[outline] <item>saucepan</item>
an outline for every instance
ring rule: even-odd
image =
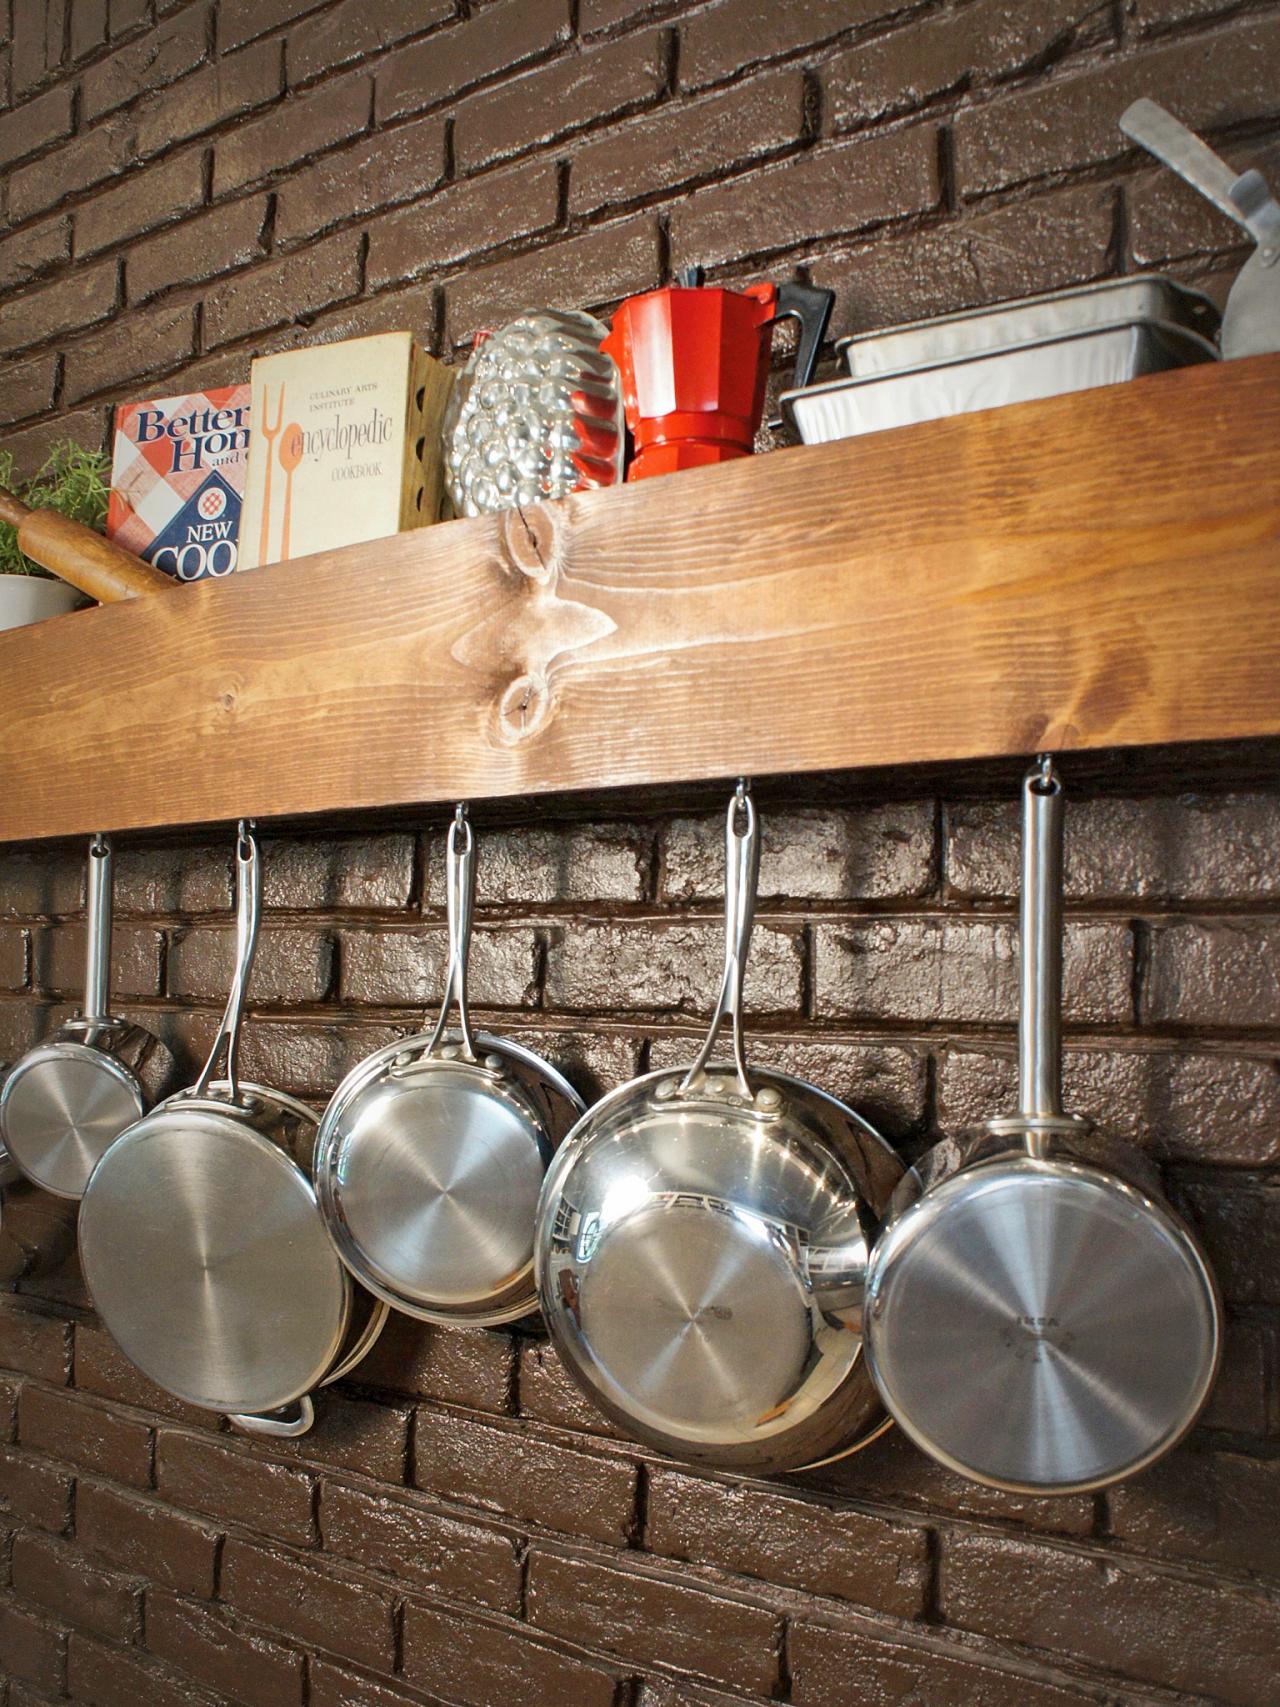
[[[556,1348],[572,1376],[598,1407],[645,1443],[697,1463],[764,1473],[808,1466],[857,1450],[887,1425],[862,1353],[863,1283],[869,1247],[903,1169],[894,1152],[863,1118],[818,1088],[788,1074],[747,1066],[743,1038],[743,983],[753,918],[759,847],[756,807],[740,783],[726,813],[726,965],[706,1043],[692,1066],[651,1072],[606,1096],[572,1130],[548,1171],[538,1212],[536,1262],[540,1302]],[[716,1041],[726,1018],[732,1025],[732,1064],[712,1065]]]
[[[229,999],[207,1062],[196,1082],[129,1127],[111,1144],[93,1171],[80,1209],[79,1238],[83,1272],[95,1309],[125,1354],[158,1385],[192,1404],[225,1413],[244,1431],[288,1435],[304,1433],[314,1417],[310,1391],[345,1375],[368,1352],[386,1319],[386,1308],[355,1287],[333,1248],[317,1205],[309,1167],[318,1117],[306,1105],[278,1091],[239,1078],[238,1055],[244,1000],[254,955],[261,904],[260,852],[251,822],[241,821],[236,844],[237,901],[236,958]],[[225,1055],[225,1079],[214,1078]]]
[[[320,1204],[343,1263],[370,1291],[410,1316],[437,1322],[489,1325],[515,1320],[536,1309],[532,1235],[539,1193],[550,1159],[585,1105],[557,1069],[525,1047],[471,1028],[466,993],[473,902],[475,837],[461,805],[447,833],[448,960],[443,1001],[434,1030],[389,1045],[360,1063],[339,1086],[324,1115],[315,1147],[315,1180]],[[455,1000],[458,1029],[446,1029]]]
[[[974,1480],[1020,1493],[1062,1494],[1095,1489],[1135,1473],[1169,1450],[1194,1422],[1211,1388],[1218,1359],[1220,1309],[1213,1278],[1196,1238],[1164,1198],[1156,1171],[1143,1155],[1063,1111],[1061,1088],[1061,892],[1064,794],[1052,762],[1043,757],[1023,781],[1023,818],[1018,1112],[992,1121],[976,1141],[939,1144],[900,1184],[868,1268],[866,1328],[869,1365],[890,1414],[925,1453]]]
[[[35,1184],[56,1195],[74,1199],[82,1197],[95,1164],[115,1137],[176,1085],[176,1067],[169,1049],[144,1027],[110,1016],[109,991],[112,921],[113,854],[109,838],[98,833],[89,843],[87,871],[86,977],[83,1009],[50,1039],[27,1053],[11,1071],[0,1093],[0,1139],[16,1167]]]

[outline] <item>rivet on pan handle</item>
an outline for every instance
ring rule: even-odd
[[[470,1024],[467,1002],[467,978],[474,890],[474,836],[465,804],[459,804],[449,828],[446,846],[446,899],[448,930],[448,955],[443,1002],[426,1053],[434,1056],[444,1037],[451,1005],[456,998],[462,1040],[461,1055],[469,1064],[477,1060]]]
[[[680,1095],[698,1092],[704,1082],[706,1069],[725,1018],[731,1018],[734,1062],[740,1091],[747,1100],[754,1096],[745,1061],[742,1019],[744,979],[753,920],[759,861],[759,838],[757,818],[746,779],[740,779],[727,810],[725,842],[726,856],[725,900],[725,965],[716,1007],[702,1051],[680,1085]]]
[[[87,872],[86,961],[83,1019],[91,1022],[105,1020],[109,1013],[109,992],[112,928],[113,853],[109,838],[99,832],[92,837],[88,849]]]
[[[244,819],[239,822],[236,846],[236,959],[228,1001],[208,1059],[191,1092],[195,1097],[206,1094],[224,1049],[226,1058],[225,1075],[233,1102],[239,1102],[238,1053],[245,994],[254,958],[261,906],[261,873],[259,851],[253,820]]]
[[[1020,932],[1019,1114],[1030,1119],[1056,1118],[1062,1115],[1061,1063],[1062,918],[1064,790],[1050,755],[1041,755],[1024,777]]]

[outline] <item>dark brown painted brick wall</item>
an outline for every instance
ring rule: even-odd
[[[1069,761],[1067,1085],[1074,1105],[1150,1151],[1205,1234],[1223,1279],[1229,1321],[1223,1378],[1193,1440],[1149,1475],[1096,1499],[1010,1497],[956,1480],[892,1435],[847,1464],[767,1484],[696,1473],[631,1448],[574,1393],[536,1332],[446,1333],[399,1321],[303,1442],[251,1445],[138,1377],[94,1320],[73,1259],[69,1210],[22,1187],[8,1194],[0,1249],[0,1706],[329,1707],[717,1707],[779,1700],[801,1707],[1063,1707],[1070,1702],[1271,1704],[1280,1667],[1280,1407],[1275,1350],[1280,1320],[1280,797],[1274,748]],[[803,274],[839,288],[838,332],[1159,263],[1220,293],[1242,251],[1225,222],[1120,145],[1114,115],[1145,89],[1205,127],[1238,164],[1280,165],[1280,6],[1207,0],[918,0],[431,0],[0,0],[2,441],[29,465],[59,433],[100,440],[112,399],[243,377],[253,352],[406,323],[448,357],[475,328],[538,300],[602,307],[700,257],[725,279]],[[751,982],[756,1052],[857,1102],[909,1153],[1004,1106],[1012,1085],[1016,765],[763,783],[762,900]],[[477,809],[482,838],[473,985],[482,1018],[551,1055],[589,1095],[689,1052],[717,981],[720,790]],[[442,968],[442,817],[266,828],[267,919],[246,1046],[250,1072],[317,1102],[363,1053],[412,1028]],[[118,853],[117,989],[194,1066],[212,1031],[225,979],[231,892],[230,844],[216,836],[125,842]],[[0,849],[0,1058],[14,1056],[74,1002],[83,918],[79,849]]]

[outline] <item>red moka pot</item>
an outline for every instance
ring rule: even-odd
[[[793,386],[803,386],[810,379],[834,300],[834,292],[801,285],[754,284],[743,291],[701,287],[698,268],[677,275],[677,285],[624,300],[613,317],[612,330],[601,346],[617,362],[622,378],[624,404],[635,453],[626,478],[632,480],[749,455],[763,414],[773,326],[778,319],[795,318],[801,326]]]

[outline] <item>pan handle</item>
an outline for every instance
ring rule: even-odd
[[[700,1054],[680,1085],[680,1095],[697,1093],[704,1083],[706,1069],[725,1018],[731,1018],[734,1061],[739,1089],[746,1099],[754,1096],[745,1061],[742,1020],[743,988],[753,920],[759,861],[759,837],[757,817],[746,779],[740,779],[728,808],[726,819],[725,944],[725,966],[714,1015]]]
[[[449,828],[446,846],[446,898],[448,929],[448,955],[443,1002],[426,1053],[434,1055],[444,1038],[451,1005],[456,998],[462,1042],[461,1057],[471,1064],[477,1060],[470,1024],[467,1002],[467,978],[474,890],[474,834],[467,817],[467,806],[459,803]]]
[[[190,1094],[200,1096],[206,1094],[225,1046],[225,1075],[233,1102],[239,1102],[238,1057],[244,998],[255,954],[261,906],[261,873],[259,851],[253,819],[241,819],[238,826],[236,849],[236,958],[228,1001],[207,1061]]]
[[[113,853],[110,839],[99,831],[90,839],[87,862],[87,896],[85,988],[82,1018],[93,1023],[104,1020],[109,1016],[109,988],[112,930]]]
[[[1044,753],[1024,777],[1022,793],[1023,810],[1020,927],[1019,1113],[1026,1118],[1055,1118],[1062,1114],[1061,1073],[1062,913],[1064,790],[1050,755]]]
[[[314,1423],[314,1405],[309,1395],[305,1395],[294,1403],[295,1414],[291,1416],[274,1413],[229,1414],[227,1418],[232,1427],[245,1434],[281,1438],[297,1438],[309,1432]],[[283,1412],[289,1407],[281,1407]]]

